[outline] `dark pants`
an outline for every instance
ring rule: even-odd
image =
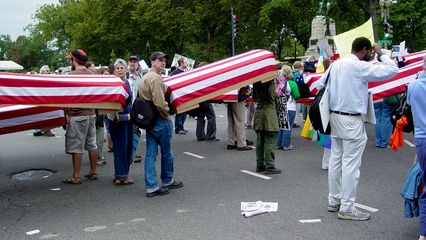
[[[130,166],[132,162],[133,140],[133,134],[134,128],[133,124],[127,123],[117,123],[110,120],[109,123],[109,129],[111,137],[113,144],[114,166],[115,170],[115,177],[128,177]]]
[[[277,142],[277,132],[260,130],[256,131],[257,136],[256,151],[257,167],[260,167],[265,166],[266,168],[270,167],[274,167],[275,159],[275,150]]]
[[[184,123],[186,119],[187,115],[187,113],[180,113],[175,115],[175,133],[179,133],[177,132],[182,131],[184,130]]]
[[[204,103],[200,103],[200,106],[197,113],[197,119],[196,134],[197,140],[212,139],[216,138],[216,124],[215,113],[213,107],[211,103],[203,102]],[[207,119],[207,135],[205,132],[205,116]]]
[[[415,140],[417,159],[419,163],[420,167],[422,171],[422,181],[425,182],[426,178],[426,139],[421,139],[417,138]],[[420,212],[419,219],[419,223],[420,235],[425,236],[426,236],[426,183],[423,189],[423,192],[419,199],[419,208]]]

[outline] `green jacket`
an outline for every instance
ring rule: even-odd
[[[300,98],[300,94],[297,84],[293,79],[288,79],[290,80],[287,80],[288,85],[289,84],[291,90],[291,94],[294,100],[298,100]]]
[[[276,110],[276,99],[278,96],[275,90],[275,86],[272,81],[264,83],[258,82],[253,84],[253,97],[257,104],[254,117],[254,131],[262,130],[269,131],[273,131],[277,132],[279,130],[278,125],[278,118]]]

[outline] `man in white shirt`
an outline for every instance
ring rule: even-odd
[[[394,61],[382,53],[380,44],[375,44],[372,46],[370,41],[366,37],[361,37],[354,40],[352,44],[352,53],[334,63],[323,76],[330,74],[328,85],[330,93],[329,105],[331,110],[330,119],[332,144],[328,175],[329,183],[329,197],[328,211],[333,212],[338,212],[337,218],[347,220],[356,220],[361,221],[370,219],[370,214],[361,212],[354,207],[362,157],[367,140],[364,123],[361,114],[366,114],[368,106],[368,82],[386,80],[396,75],[398,69]],[[378,60],[383,63],[375,64],[368,62],[372,57],[375,52],[378,56]]]

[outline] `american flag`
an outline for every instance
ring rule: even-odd
[[[391,79],[379,82],[369,82],[369,89],[373,94],[373,100],[377,100],[400,93],[404,92],[406,89],[406,85],[411,81],[415,79],[416,75],[419,71],[423,70],[423,58],[426,54],[426,50],[423,51],[405,55],[405,66],[399,69],[398,74]],[[323,73],[315,73],[313,74],[307,74],[305,77],[305,82],[309,88],[312,95],[316,95],[317,91],[317,87],[319,84],[318,80],[323,76]]]
[[[33,75],[10,73],[0,73],[0,134],[11,133],[36,128],[55,126],[65,124],[65,119],[63,109],[65,107],[76,107],[95,108],[116,111],[121,109],[121,105],[125,105],[125,100],[129,96],[127,86],[119,79],[114,76],[102,75]]]
[[[39,105],[44,105],[64,107],[70,107],[75,106],[77,107],[104,108],[112,107],[119,110],[121,106],[125,104],[125,99],[129,96],[127,87],[120,79],[114,76],[102,75],[34,75],[10,73],[0,73],[0,104]],[[106,102],[111,104],[104,106]]]
[[[0,135],[32,129],[46,127],[51,126],[53,127],[62,125],[66,123],[64,112],[61,108],[47,107],[41,107],[29,105],[0,105]]]
[[[198,103],[212,99],[232,91],[259,81],[268,81],[274,79],[276,72],[276,67],[273,53],[265,50],[253,50],[248,52],[218,61],[190,71],[173,76],[164,80],[167,87],[167,94],[169,94],[173,107],[177,109],[177,112],[183,112],[198,106]]]

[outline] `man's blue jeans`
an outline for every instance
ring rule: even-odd
[[[173,182],[173,167],[174,159],[171,146],[172,142],[172,133],[173,125],[171,120],[165,120],[159,116],[153,129],[146,131],[146,146],[145,169],[145,174],[146,192],[149,193],[153,192],[159,189],[157,181],[156,166],[156,160],[158,153],[158,146],[160,146],[161,152],[161,179],[163,184],[167,185]]]
[[[422,139],[416,138],[414,142],[416,147],[417,160],[418,160],[421,169],[423,174],[422,179],[424,183],[426,179],[426,173],[425,175],[426,169],[426,139]],[[419,223],[420,235],[425,236],[426,236],[426,185],[425,183],[423,190],[423,192],[419,199],[419,213],[420,211],[419,219]]]
[[[184,130],[184,123],[186,119],[187,115],[187,113],[180,113],[175,115],[175,133],[179,133],[177,132],[182,131]]]
[[[291,135],[294,122],[296,114],[296,111],[290,111],[292,110],[288,111],[289,120],[290,130],[279,130],[278,135],[278,139],[277,146],[280,147],[289,147],[291,144]]]
[[[392,112],[394,109],[394,105],[389,104],[384,101],[382,102],[374,103],[375,114],[376,118],[375,132],[376,134],[375,143],[377,147],[381,147],[386,148],[389,144],[390,138],[392,133],[393,127],[390,120],[390,116]]]

